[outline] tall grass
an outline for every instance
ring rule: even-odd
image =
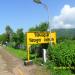
[[[26,50],[16,49],[15,49],[11,47],[6,47],[6,50],[13,55],[21,59],[26,59],[27,58],[27,54]]]

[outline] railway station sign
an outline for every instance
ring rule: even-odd
[[[56,32],[52,32],[50,35],[50,32],[28,32],[26,33],[27,45],[27,54],[28,58],[27,56],[28,60],[29,63],[30,59],[30,45],[35,44],[43,44],[52,42],[52,43],[56,44]],[[50,38],[51,36],[51,40]]]
[[[26,33],[27,39],[27,45],[36,44],[42,44],[51,42],[55,44],[56,44],[56,32],[52,32],[50,35],[50,32],[28,32]],[[51,40],[50,38],[51,36]]]

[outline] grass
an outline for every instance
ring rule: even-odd
[[[18,58],[23,59],[23,60],[27,58],[27,54],[26,50],[16,49],[15,49],[11,47],[6,47],[6,50],[10,53]]]
[[[17,49],[10,47],[6,47],[6,50],[10,53],[18,58],[23,59],[21,60],[26,60],[27,58],[27,51],[25,50]],[[30,54],[30,58],[31,60],[35,60],[35,54]]]

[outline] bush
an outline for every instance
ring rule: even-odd
[[[51,74],[54,75],[72,75],[70,71],[71,70],[64,70],[60,69],[62,70],[56,70]]]
[[[46,66],[49,70],[50,68],[50,71],[51,75],[72,75],[71,71],[69,70],[71,69],[67,69],[64,67],[65,68],[61,67],[57,67],[55,63],[52,61],[48,61],[46,64]]]
[[[75,40],[65,40],[65,41],[55,45],[50,46],[49,44],[48,51],[48,57],[49,61],[48,59],[49,62],[47,62],[48,64],[47,65],[48,69],[49,67],[51,71],[52,69],[52,75],[72,75],[71,72],[74,73],[75,73]],[[61,69],[59,69],[54,70],[54,67],[58,67],[57,68],[61,67]],[[66,69],[62,69],[63,67]]]
[[[48,50],[49,52],[48,51],[49,57],[49,59],[54,61],[55,62],[57,66],[70,66],[68,67],[73,66],[75,66],[75,41],[71,41],[67,40],[67,41],[61,43],[51,47],[49,46]]]

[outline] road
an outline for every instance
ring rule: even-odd
[[[24,67],[23,62],[17,58],[8,53],[3,47],[0,47],[0,75],[25,75],[23,71],[22,72],[21,67],[23,70]]]
[[[7,52],[5,48],[0,46],[0,75],[51,75],[49,74],[43,70],[41,69],[43,68],[40,68],[37,66],[36,65],[24,66],[23,61],[10,54],[11,53]]]

